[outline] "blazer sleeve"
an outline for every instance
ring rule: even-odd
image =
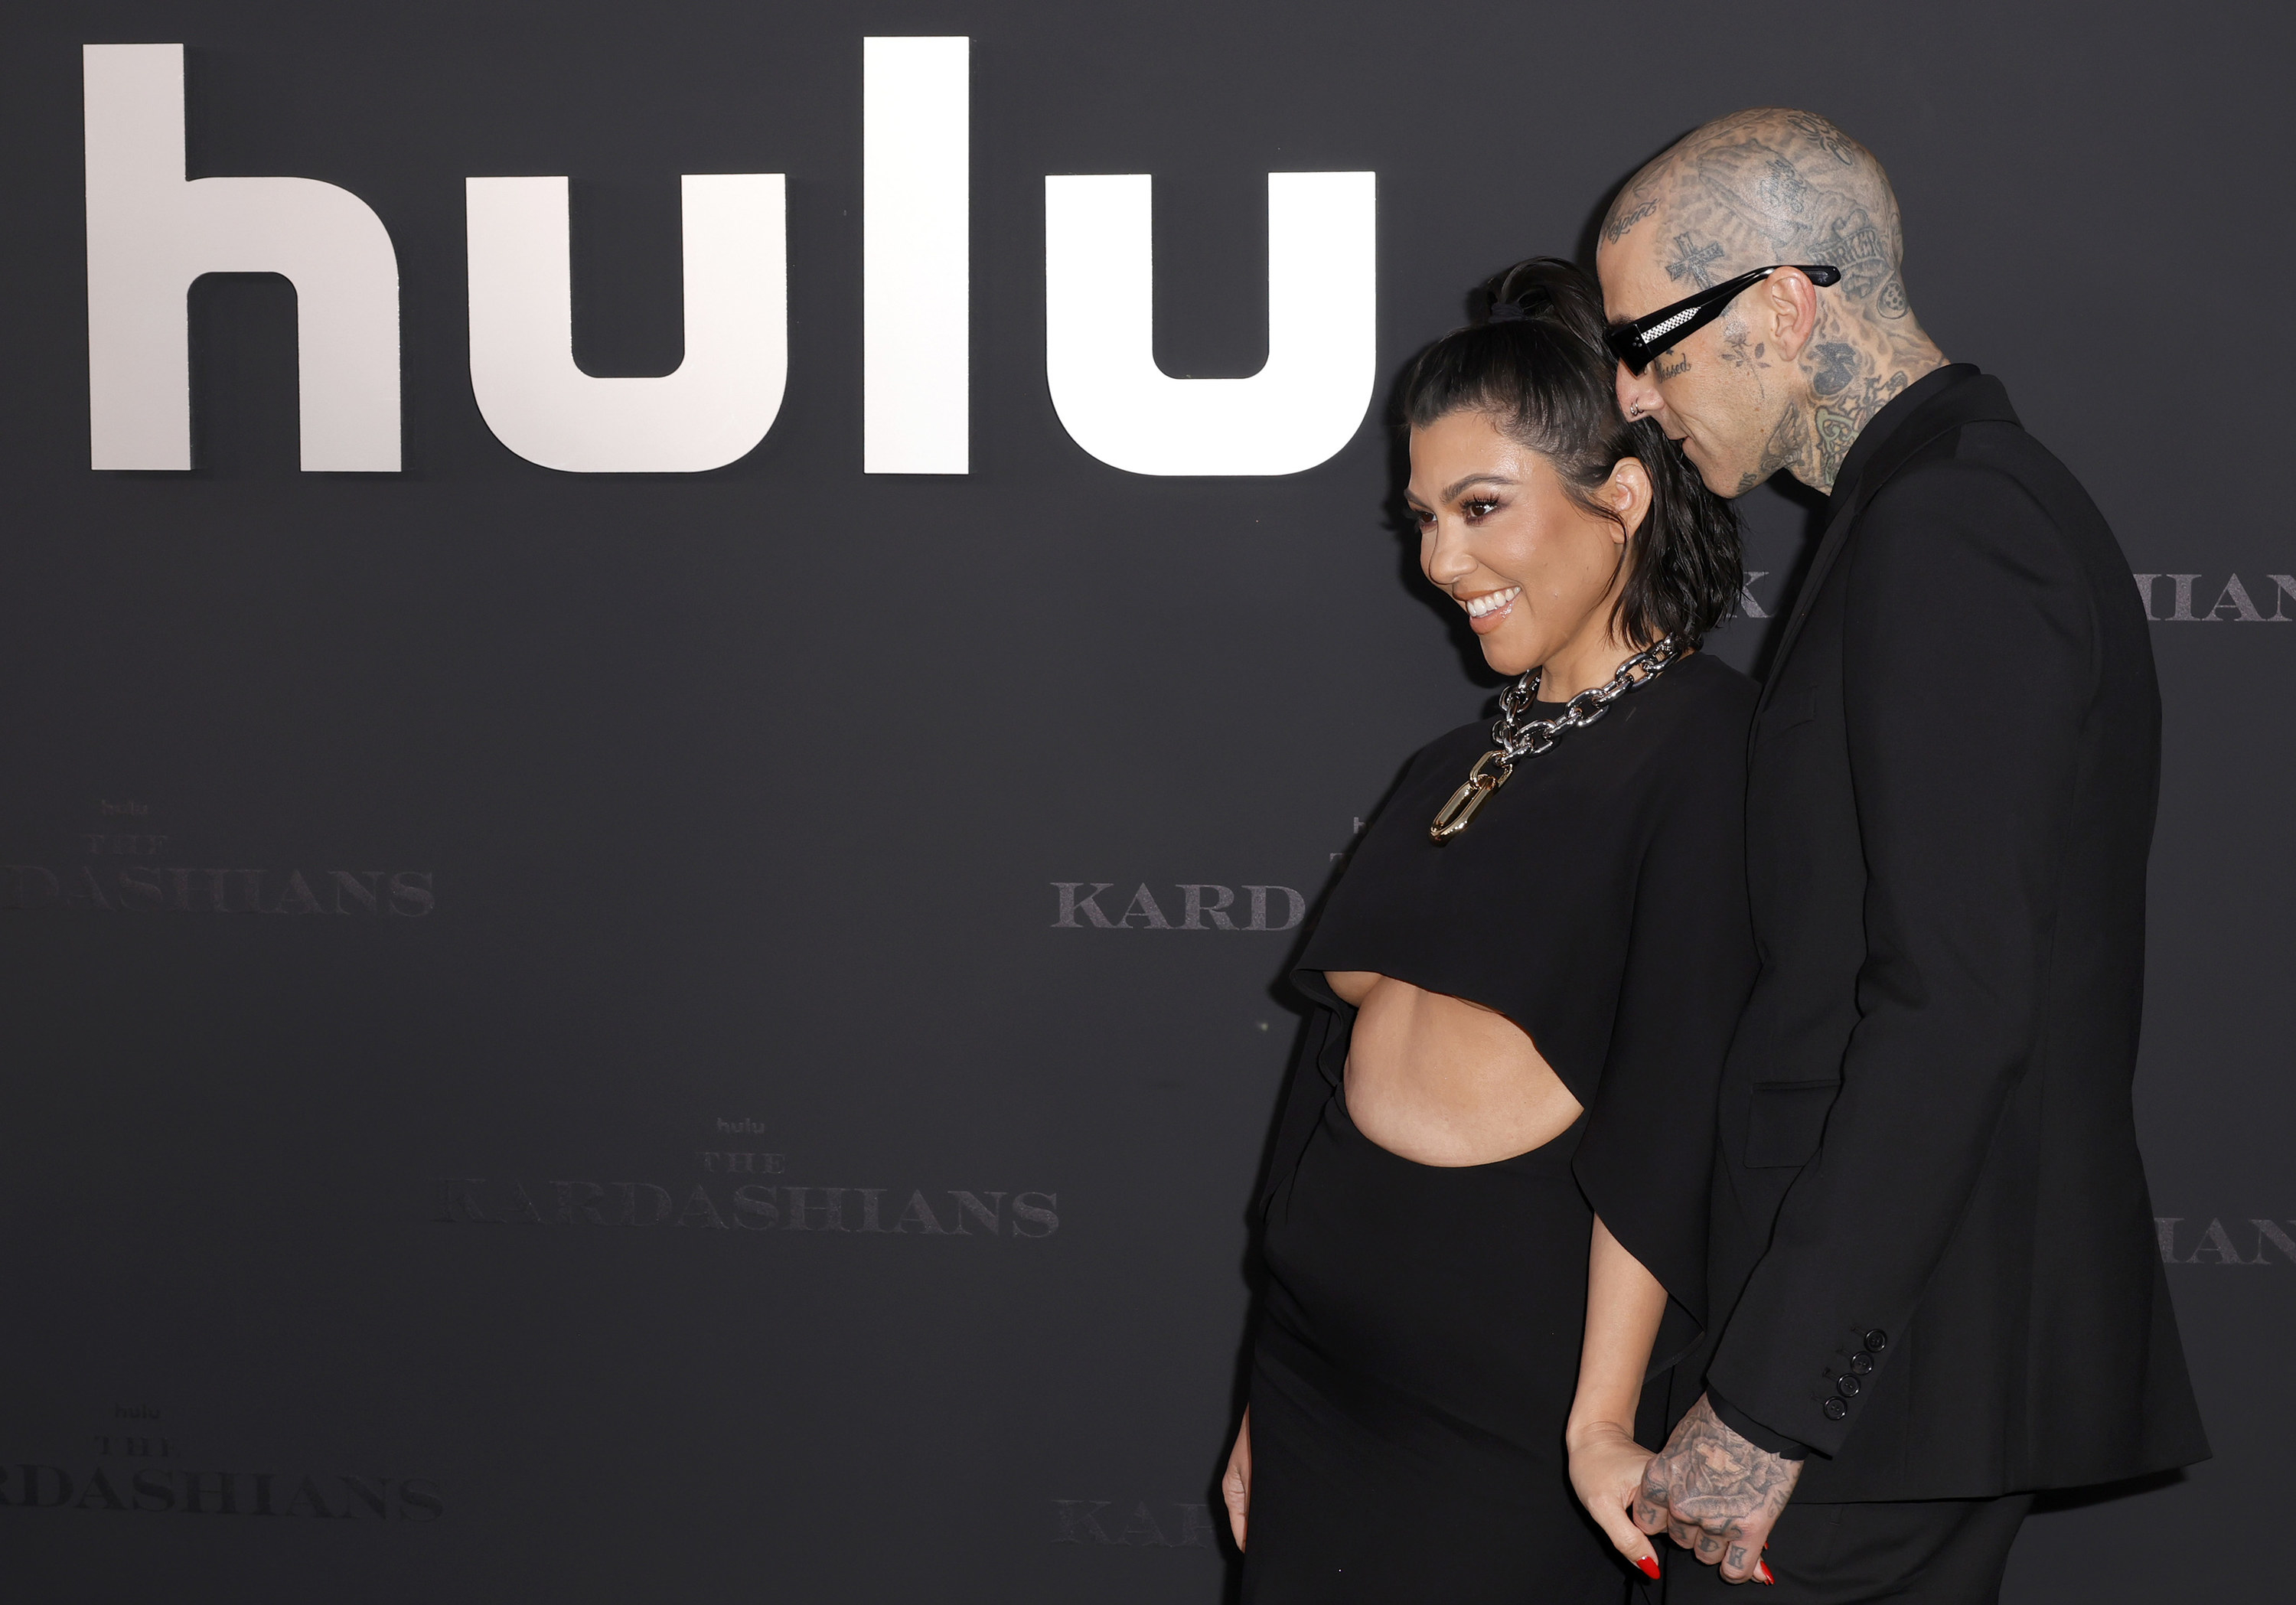
[[[1858,1397],[1879,1385],[1905,1347],[1889,1340],[1906,1326],[1976,1185],[1993,1136],[2037,1038],[2055,912],[2055,876],[2079,764],[2080,733],[2097,684],[2095,623],[2083,577],[2049,516],[2013,479],[1992,468],[1950,460],[1911,470],[1868,504],[1847,557],[1842,692],[1849,774],[1866,860],[1865,956],[1855,984],[1857,1014],[1820,1149],[1784,1198],[1768,1250],[1755,1268],[1708,1368],[1710,1385],[1753,1420],[1832,1455],[1860,1420]]]
[[[1707,1232],[1720,1073],[1735,1023],[1751,986],[1755,968],[1744,865],[1744,720],[1729,717],[1685,734],[1688,766],[1675,773],[1666,807],[1646,847],[1636,879],[1624,967],[1607,1052],[1572,1166],[1582,1191],[1616,1239],[1664,1285],[1669,1298],[1648,1369],[1653,1373],[1673,1364],[1702,1334],[1708,1319]]]

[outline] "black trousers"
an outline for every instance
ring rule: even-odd
[[[1774,1530],[1766,1557],[1777,1585],[1726,1584],[1716,1567],[1705,1566],[1662,1535],[1656,1542],[1665,1558],[1664,1605],[1702,1605],[1727,1597],[1735,1605],[1854,1605],[1886,1601],[1893,1605],[1997,1605],[2010,1550],[2034,1499],[2030,1492],[1988,1499],[1789,1505]]]

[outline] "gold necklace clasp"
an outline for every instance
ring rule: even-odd
[[[1465,782],[1450,797],[1430,825],[1430,838],[1439,846],[1464,830],[1486,800],[1511,776],[1513,766],[1501,749],[1494,749],[1477,760]],[[1496,771],[1488,767],[1496,761]]]
[[[1439,847],[1464,830],[1488,798],[1508,779],[1517,760],[1548,751],[1563,733],[1596,724],[1620,696],[1650,684],[1683,654],[1670,634],[1622,662],[1608,684],[1582,691],[1570,698],[1559,715],[1549,720],[1530,716],[1544,675],[1538,667],[1527,672],[1500,697],[1500,716],[1491,730],[1500,747],[1486,752],[1472,767],[1466,782],[1451,795],[1430,826],[1431,839]]]

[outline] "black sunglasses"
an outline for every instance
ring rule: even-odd
[[[1780,264],[1757,269],[1660,308],[1630,323],[1612,326],[1605,335],[1606,343],[1618,360],[1633,374],[1640,376],[1656,356],[1720,315],[1734,297],[1788,265]],[[1815,284],[1823,288],[1840,282],[1841,269],[1828,265],[1793,265]]]

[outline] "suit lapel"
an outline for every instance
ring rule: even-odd
[[[2018,422],[2001,384],[1969,364],[1954,364],[1939,372],[1939,385],[1923,398],[1910,391],[1901,399],[1914,404],[1902,421],[1890,427],[1836,500],[1769,667],[1758,703],[1757,718],[1767,706],[1825,578],[1852,535],[1859,513],[1880,488],[1923,449],[1948,432],[1980,419]],[[1882,424],[1887,410],[1874,422]]]

